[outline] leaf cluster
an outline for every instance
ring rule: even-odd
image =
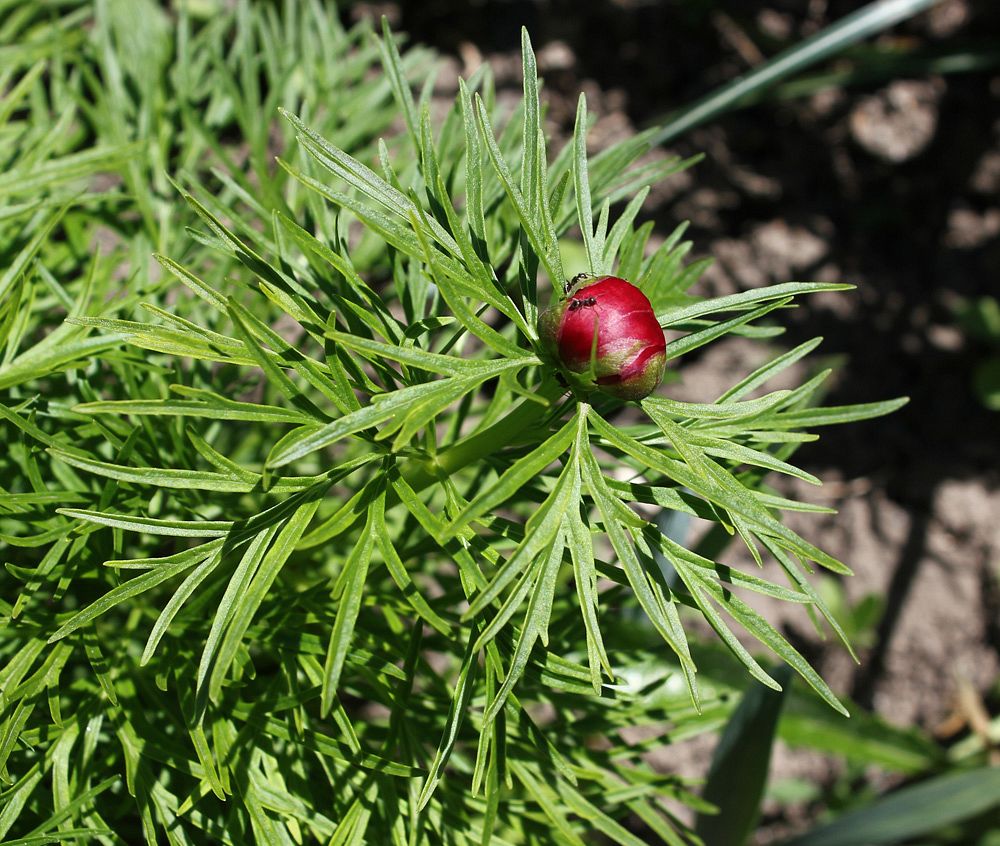
[[[623,275],[643,287],[672,337],[666,351],[673,363],[732,332],[767,341],[782,331],[772,320],[801,295],[848,286],[795,282],[708,300],[691,292],[705,263],[688,263],[682,228],[650,250],[651,224],[638,222],[648,188],[689,163],[649,156],[653,135],[644,133],[590,156],[586,101],[581,97],[573,140],[551,154],[533,52],[524,34],[524,97],[512,112],[501,109],[488,67],[464,81],[441,123],[431,121],[432,78],[390,32],[343,31],[317,2],[272,8],[242,2],[227,16],[165,18],[155,4],[58,5],[52,19],[19,12],[4,34],[19,34],[0,114],[16,158],[0,180],[0,224],[16,248],[0,284],[0,416],[7,445],[0,517],[6,572],[0,610],[0,835],[18,842],[199,842],[584,843],[594,831],[619,844],[695,842],[678,817],[681,806],[705,807],[679,779],[653,771],[624,728],[667,725],[677,737],[712,729],[729,709],[726,681],[701,678],[691,622],[704,619],[733,657],[766,686],[778,684],[747,646],[749,635],[786,662],[835,710],[844,708],[802,656],[746,599],[752,592],[798,604],[843,635],[809,578],[814,564],[842,574],[847,567],[783,525],[783,511],[820,509],[780,497],[763,481],[772,472],[818,482],[789,461],[817,427],[886,414],[900,402],[816,409],[825,371],[795,389],[765,392],[769,381],[815,349],[816,341],[782,352],[703,405],[650,396],[638,409],[563,391],[545,360],[533,327],[546,298],[575,270]],[[778,570],[785,584],[731,566],[662,534],[653,515],[663,509],[708,520]],[[101,219],[116,203],[128,208],[111,255],[80,264]],[[72,193],[101,168],[117,174],[119,190]],[[579,230],[588,266],[567,268],[562,247]],[[402,116],[403,139],[368,144],[395,112]],[[62,107],[78,135],[40,129]],[[152,16],[137,43],[126,44],[133,13]],[[161,181],[163,169],[181,174],[183,205]],[[135,270],[121,297],[113,297],[123,267]],[[93,14],[92,37],[80,39],[74,26]],[[222,141],[228,130],[247,140],[239,152]],[[158,278],[142,257],[158,249]],[[268,117],[283,108],[281,130]]]

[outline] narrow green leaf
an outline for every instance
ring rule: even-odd
[[[307,397],[284,372],[274,358],[281,358],[281,352],[290,349],[285,341],[234,299],[230,297],[227,301],[228,313],[244,344],[258,366],[264,370],[267,380],[283,394],[291,404],[320,423],[327,421],[329,417]],[[257,339],[263,336],[272,347],[271,351],[266,351]]]
[[[682,463],[660,452],[640,444],[604,421],[597,415],[592,418],[593,428],[611,444],[642,462],[648,467],[664,474],[714,503],[741,516],[757,531],[777,539],[784,546],[795,551],[803,557],[837,572],[847,574],[851,572],[843,564],[805,540],[772,516],[746,488],[709,458],[703,457],[700,467],[708,472],[708,476],[693,473]]]
[[[356,272],[348,259],[319,240],[313,235],[280,213],[276,218],[302,250],[323,260],[337,271],[347,284],[353,297],[347,301],[361,307],[354,313],[359,317],[376,333],[395,340],[401,337],[400,327],[380,297]],[[279,160],[280,164],[296,178],[301,178],[304,184],[311,185],[304,175]]]
[[[722,394],[717,402],[721,404],[726,404],[749,393],[803,358],[815,349],[822,341],[822,337],[816,337],[776,357],[753,372]]]
[[[365,196],[393,214],[408,217],[417,215],[418,210],[411,200],[380,177],[373,171],[305,125],[299,118],[281,108],[281,112],[297,130],[299,142],[321,165]],[[427,234],[452,255],[460,255],[460,250],[451,236],[435,219],[427,219],[428,227]],[[413,135],[415,146],[419,150],[419,138],[414,122]]]
[[[325,715],[329,713],[336,695],[346,655],[350,645],[361,606],[367,574],[376,540],[375,530],[380,521],[384,520],[385,490],[381,488],[369,507],[369,516],[362,534],[344,565],[344,569],[338,579],[339,588],[337,613],[327,648],[321,696],[321,713]]]
[[[171,623],[184,604],[204,581],[217,567],[221,560],[221,550],[203,560],[188,576],[182,583],[164,607],[150,633],[140,659],[140,666],[146,665],[153,656],[160,641],[167,631]]]
[[[121,414],[151,416],[186,416],[220,420],[234,420],[264,423],[284,423],[307,424],[314,422],[309,416],[293,409],[287,409],[275,406],[235,401],[212,393],[210,401],[184,400],[126,400],[83,403],[73,407],[73,411],[82,414]]]
[[[377,548],[393,580],[402,593],[404,598],[425,622],[446,637],[450,637],[452,633],[451,626],[438,614],[434,611],[410,577],[391,540],[389,530],[384,517],[384,510],[376,507],[369,512],[374,519],[372,530]]]
[[[54,643],[125,601],[155,587],[192,566],[198,560],[185,558],[147,571],[138,576],[116,586],[103,596],[75,614],[50,637],[48,643]]]
[[[288,742],[294,742],[304,749],[341,762],[388,775],[406,778],[412,778],[427,775],[422,769],[369,753],[358,755],[352,747],[330,736],[313,729],[293,732],[292,728],[284,721],[272,715],[261,714],[247,703],[239,703],[232,708],[233,716],[249,725],[259,729],[269,736]]]
[[[459,514],[448,528],[446,537],[452,536],[461,528],[466,526],[481,515],[493,510],[519,491],[531,480],[541,475],[544,469],[563,455],[573,442],[577,427],[576,421],[571,421],[529,453],[516,461],[492,484],[482,489]]]
[[[737,621],[748,632],[793,667],[814,690],[833,708],[845,716],[850,715],[829,687],[796,649],[772,626],[760,615],[730,592],[724,591],[714,580],[699,578],[701,585],[733,619]],[[697,570],[691,569],[690,574],[697,576]]]
[[[397,103],[402,112],[411,141],[415,150],[420,148],[419,138],[417,130],[417,114],[410,85],[403,70],[401,58],[387,18],[384,14],[381,19],[382,39],[376,39],[382,58],[383,68],[390,82]]]
[[[698,814],[695,831],[704,841],[706,846],[734,846],[746,843],[756,825],[767,780],[774,736],[785,695],[782,690],[790,679],[790,672],[784,666],[775,673],[781,681],[776,692],[753,685],[745,692],[739,705],[730,718],[716,746],[703,797],[719,809],[714,815]]]
[[[553,284],[558,284],[564,277],[558,242],[547,240],[544,232],[537,224],[523,195],[516,184],[494,134],[488,113],[480,97],[476,94],[474,102],[481,135],[486,144],[486,149],[496,172],[520,220],[521,225],[533,248],[542,262]]]
[[[783,846],[853,846],[861,842],[875,846],[899,843],[923,835],[927,835],[983,813],[1000,804],[1000,768],[994,766],[948,773],[900,790],[859,809],[845,813],[832,821],[786,842]]]
[[[570,821],[570,810],[545,779],[536,779],[531,773],[532,769],[518,761],[511,764],[513,771],[524,786],[528,796],[537,803],[552,826],[552,832],[559,835],[561,841],[572,846],[587,846]]]
[[[666,349],[666,357],[668,361],[686,354],[744,326],[748,323],[757,320],[775,310],[784,307],[790,302],[792,298],[782,298],[736,316],[727,320],[716,323],[698,331],[690,333],[674,341],[668,343]]]
[[[509,596],[497,617],[484,629],[477,644],[477,650],[494,636],[514,612],[532,584],[526,569],[542,551],[550,547],[559,530],[563,515],[570,505],[579,501],[579,474],[574,466],[567,464],[563,469],[552,491],[543,503],[527,521],[523,539],[514,553],[500,566],[487,588],[475,597],[462,618],[469,619],[480,613],[497,598],[508,585],[524,572],[516,590]]]
[[[104,334],[77,339],[62,338],[62,342],[51,346],[40,343],[30,348],[14,359],[0,366],[0,391],[17,385],[37,379],[44,374],[51,374],[87,366],[104,352],[119,346],[122,342],[130,339],[122,334]]]
[[[865,404],[797,409],[776,414],[767,420],[767,425],[778,429],[789,428],[810,428],[818,426],[833,425],[869,419],[889,414],[906,405],[909,400],[906,396],[890,400]]]
[[[265,532],[259,548],[266,550],[255,572],[251,573],[245,591],[234,591],[234,602],[228,613],[229,621],[216,655],[203,662],[199,670],[199,679],[203,681],[206,664],[211,665],[211,673],[208,679],[207,689],[210,699],[217,701],[226,676],[247,631],[253,619],[288,559],[293,553],[297,543],[306,530],[320,503],[320,497],[299,495],[305,497],[280,529],[268,547],[271,532]],[[277,523],[272,530],[279,528]]]
[[[417,803],[417,810],[422,811],[430,801],[442,777],[443,773],[457,741],[459,731],[466,716],[475,686],[475,678],[478,665],[477,654],[470,639],[458,674],[443,734],[429,769],[429,773],[422,787]]]
[[[716,298],[710,298],[688,306],[669,310],[657,316],[661,326],[668,327],[703,315],[735,310],[743,310],[756,303],[783,299],[801,294],[848,290],[853,289],[853,285],[838,283],[787,282]]]
[[[484,365],[473,377],[454,378],[409,386],[385,395],[379,395],[378,401],[322,426],[296,429],[280,440],[272,450],[267,463],[268,467],[276,468],[330,445],[349,435],[401,416],[410,411],[433,393],[450,388],[445,383],[460,384],[466,392],[492,377],[508,371],[519,369],[532,363],[536,359],[523,357],[515,360],[501,360]]]
[[[134,346],[174,356],[247,366],[257,363],[244,344],[234,339],[214,333],[201,332],[197,333],[149,323],[101,318],[79,317],[66,321],[77,325],[96,326],[109,330]]]
[[[101,146],[55,158],[31,167],[15,168],[0,174],[0,199],[20,195],[38,196],[41,191],[55,185],[91,177],[95,171],[114,166],[139,152],[141,147],[138,143],[116,146]]]
[[[727,459],[737,463],[760,467],[795,477],[814,485],[821,485],[821,481],[815,476],[773,456],[768,453],[726,440],[689,431],[689,441],[696,446],[702,448],[707,454]]]
[[[137,484],[188,490],[203,490],[221,492],[243,492],[252,490],[256,486],[242,479],[208,471],[198,471],[144,467],[130,467],[79,457],[61,450],[49,449],[52,455],[67,464],[104,477]]]
[[[586,633],[590,679],[594,692],[599,695],[601,691],[601,667],[605,670],[611,679],[614,675],[605,648],[597,615],[600,604],[597,588],[597,574],[594,557],[593,540],[590,530],[581,517],[579,508],[571,505],[567,512],[567,541],[573,564],[574,579]],[[574,445],[574,460],[579,461],[583,451],[590,449],[586,424],[590,408],[581,403],[578,407],[577,430]]]
[[[573,172],[578,219],[588,260],[589,271],[594,274],[599,273],[602,263],[602,256],[598,254],[594,239],[593,216],[588,171],[586,140],[587,124],[587,115],[586,96],[581,92],[578,101],[574,130],[573,143],[574,147]]]
[[[772,554],[792,580],[809,599],[812,604],[823,616],[856,663],[860,663],[860,659],[852,646],[846,633],[822,597],[809,582],[797,560],[783,550],[771,539],[763,537],[762,542],[767,549]]]
[[[167,270],[197,295],[221,312],[226,312],[226,298],[215,289],[200,279],[192,273],[168,257],[158,254],[154,254],[154,258]]]
[[[604,246],[604,252],[601,265],[591,271],[597,274],[608,274],[613,270],[615,260],[619,255],[620,250],[627,237],[631,233],[633,223],[648,195],[649,191],[648,187],[639,190],[619,216],[611,230]],[[636,278],[635,275],[623,278]]]
[[[723,402],[703,404],[681,402],[661,397],[647,397],[643,402],[643,406],[665,416],[681,419],[689,418],[695,420],[739,420],[755,417],[782,403],[788,396],[790,392],[786,390],[774,392],[758,399],[741,402]]]
[[[619,509],[624,507],[613,495],[604,480],[596,460],[592,454],[586,452],[581,456],[584,481],[601,514],[605,529],[637,599],[657,631],[678,657],[691,689],[692,698],[697,702],[697,689],[694,679],[695,668],[686,641],[679,637],[673,622],[668,617],[661,598],[654,593],[653,587],[636,553]],[[599,415],[592,414],[587,418],[598,430],[603,430],[604,426]]]
[[[219,537],[227,535],[235,523],[228,521],[188,521],[141,517],[132,515],[114,514],[93,510],[66,508],[57,509],[57,513],[100,525],[141,533],[181,537]]]
[[[329,329],[326,335],[344,346],[356,350],[374,358],[383,358],[409,365],[430,372],[446,375],[468,375],[481,366],[492,370],[497,361],[466,359],[459,356],[445,355],[426,351],[413,346],[398,346],[367,339]],[[539,364],[539,359],[531,356],[524,356],[523,366]]]
[[[464,79],[459,78],[459,95],[466,142],[466,213],[479,258],[485,260],[489,252],[486,237],[486,227],[483,206],[483,173],[481,144],[474,111],[469,91]]]
[[[489,703],[483,716],[483,730],[489,727],[500,711],[505,706],[514,687],[525,671],[535,642],[540,639],[547,645],[547,631],[552,609],[556,579],[563,557],[565,545],[565,533],[560,533],[552,545],[541,569],[534,577],[534,584],[507,674],[494,699]],[[577,476],[579,470],[573,469]]]
[[[668,554],[668,559],[687,588],[703,616],[723,642],[744,666],[752,677],[765,686],[774,690],[780,690],[781,686],[766,672],[740,642],[727,626],[719,614],[705,598],[701,589],[704,580],[699,578],[685,565],[680,557]]]
[[[528,211],[534,215],[537,211],[535,204],[539,193],[537,181],[538,175],[536,164],[539,156],[538,144],[540,137],[540,112],[536,61],[527,29],[522,26],[521,35],[523,89],[523,115],[521,176],[520,187],[521,193],[525,200]]]

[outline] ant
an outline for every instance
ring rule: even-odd
[[[563,289],[565,295],[569,295],[570,291],[583,281],[587,279],[594,278],[592,274],[588,273],[579,273],[572,278],[564,282]]]
[[[577,300],[571,300],[568,307],[570,311],[575,311],[581,308],[594,306],[597,302],[596,297],[591,296],[586,298]]]

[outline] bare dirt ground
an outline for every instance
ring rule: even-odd
[[[690,133],[670,149],[684,156],[704,151],[705,161],[654,192],[646,208],[662,236],[686,219],[698,253],[716,258],[701,290],[723,293],[790,279],[843,280],[857,284],[857,292],[814,298],[792,315],[787,345],[824,335],[821,351],[840,367],[826,404],[854,403],[908,394],[911,404],[890,418],[830,429],[796,455],[798,461],[829,484],[797,493],[840,509],[837,517],[800,516],[794,527],[856,569],[844,588],[853,603],[873,594],[884,600],[884,611],[857,667],[836,644],[818,642],[797,617],[784,626],[837,689],[898,724],[916,724],[943,737],[966,729],[957,702],[971,693],[995,715],[1000,704],[1000,416],[983,408],[971,391],[971,373],[986,351],[956,328],[953,309],[959,298],[1000,294],[1000,68],[943,76],[889,69],[858,60],[870,75],[865,81],[737,111]],[[595,149],[670,112],[861,6],[861,2],[766,0],[762,2],[653,2],[649,0],[484,0],[467,4],[430,0],[421,3],[375,4],[399,28],[451,57],[455,73],[489,60],[503,86],[520,85],[519,28],[528,25],[538,54],[555,137],[571,132],[577,91],[584,90],[598,121],[590,139]],[[1000,3],[950,0],[880,38],[880,47],[916,48],[925,56],[993,46],[1000,40]],[[758,350],[736,338],[685,364],[683,383],[671,389],[678,398],[707,401],[749,369]],[[780,753],[777,774],[829,779],[836,768],[824,761]]]

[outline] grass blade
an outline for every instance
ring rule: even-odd
[[[876,0],[776,56],[756,69],[711,93],[664,122],[651,133],[650,144],[662,144],[739,105],[742,100],[756,94],[793,74],[840,52],[858,42],[913,16],[935,4],[939,0]]]

